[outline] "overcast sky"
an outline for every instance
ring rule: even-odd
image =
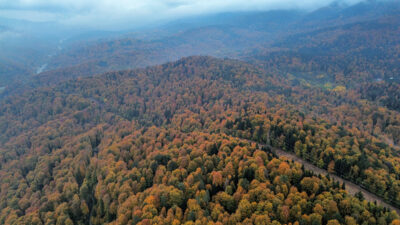
[[[194,15],[232,11],[262,10],[281,9],[299,9],[312,10],[332,3],[334,0],[0,0],[0,17],[23,19],[33,21],[57,21],[65,24],[89,26],[95,28],[112,29],[120,26],[125,27],[132,27],[162,20],[174,19],[190,15]],[[349,4],[354,4],[362,0],[335,0],[338,2]]]

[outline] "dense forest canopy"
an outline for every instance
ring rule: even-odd
[[[277,74],[272,74],[250,64],[231,60],[223,60],[207,57],[190,57],[171,63],[151,68],[109,73],[91,78],[74,80],[49,88],[43,88],[24,95],[7,98],[3,103],[0,119],[3,132],[0,139],[2,143],[1,157],[2,183],[1,193],[4,223],[32,220],[44,223],[75,221],[98,223],[125,221],[146,223],[166,220],[168,216],[180,223],[187,221],[210,221],[228,223],[267,221],[283,223],[301,221],[306,224],[316,220],[323,224],[330,220],[359,222],[365,219],[360,213],[368,212],[372,220],[390,222],[398,217],[383,208],[378,210],[344,193],[341,186],[328,178],[316,177],[296,164],[277,158],[269,152],[243,140],[253,140],[294,152],[321,167],[361,184],[396,205],[400,200],[400,162],[395,150],[375,135],[393,135],[388,127],[398,127],[399,115],[396,111],[384,110],[349,93],[334,90],[328,91],[291,86]],[[287,203],[288,192],[301,195],[305,205],[288,205],[272,201],[270,210],[267,205],[273,195]],[[329,199],[328,194],[343,196],[331,200],[335,210],[328,215],[319,199]],[[340,211],[340,206],[346,198],[350,204],[357,202],[362,206],[349,205],[349,211]],[[253,199],[250,193],[263,186],[262,191],[267,196]],[[316,100],[326,103],[323,108],[310,109]],[[309,182],[316,186],[308,191],[304,186],[295,186]],[[321,207],[320,215],[315,214],[315,207]],[[360,111],[354,112],[353,105],[359,105]],[[381,111],[378,117],[369,111]],[[352,207],[363,207],[357,213]],[[283,209],[287,210],[287,216],[281,215]],[[77,211],[74,204],[84,208]],[[275,162],[278,170],[273,173]],[[55,195],[54,201],[47,197]],[[274,184],[284,184],[283,188]],[[240,210],[249,210],[245,214]]]
[[[23,66],[15,62],[16,53],[0,63],[0,82],[7,82],[0,90],[0,224],[252,224],[289,224],[293,225],[336,224],[363,224],[400,225],[400,63],[400,3],[393,1],[367,1],[349,7],[335,4],[310,12],[283,10],[268,12],[228,13],[186,23],[179,21],[164,26],[156,32],[131,33],[93,41],[87,37],[71,43],[47,58],[47,62],[35,76],[27,67],[41,61],[42,53],[33,51],[36,58],[21,59]],[[345,180],[362,190],[354,195],[350,194],[345,184],[304,167],[304,162]],[[385,202],[389,208],[377,202],[365,200],[363,192]],[[274,149],[279,149],[304,161],[277,155]]]

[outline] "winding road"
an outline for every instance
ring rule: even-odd
[[[329,173],[326,170],[319,168],[312,164],[299,157],[293,153],[287,152],[280,149],[269,146],[263,144],[257,143],[260,147],[270,148],[274,153],[280,157],[285,157],[289,159],[304,165],[304,168],[308,170],[313,171],[315,174],[328,175],[335,180],[341,183],[345,183],[345,188],[349,194],[354,195],[358,192],[361,192],[366,200],[372,202],[376,201],[376,203],[391,210],[396,211],[400,216],[400,209],[391,204],[387,203],[380,197],[374,194],[354,183],[350,181],[344,179],[334,174]],[[255,141],[251,143],[256,143]]]

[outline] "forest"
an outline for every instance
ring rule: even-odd
[[[149,68],[108,73],[94,77],[77,79],[4,99],[0,114],[0,128],[5,131],[0,135],[1,149],[0,224],[89,224],[152,224],[156,223],[175,224],[240,224],[397,224],[399,217],[396,212],[364,200],[362,195],[355,197],[347,194],[342,185],[328,177],[314,175],[299,164],[278,157],[266,149],[261,148],[252,142],[265,143],[293,152],[318,166],[361,185],[397,206],[400,202],[400,160],[396,149],[378,136],[397,137],[400,113],[364,100],[354,91],[320,89],[292,85],[278,74],[273,74],[251,64],[234,60],[223,60],[210,57],[188,57],[175,62]]]
[[[228,13],[220,15],[209,15],[208,19],[172,23],[158,28],[111,38],[101,38],[91,41],[81,38],[63,45],[57,40],[58,53],[38,52],[33,48],[23,57],[16,51],[8,57],[0,53],[0,77],[0,224],[49,225],[151,224],[220,225],[248,224],[327,225],[400,225],[400,4],[395,1],[367,1],[348,7],[334,4],[311,12],[285,11]],[[323,175],[305,168],[304,163],[276,154],[274,148],[293,155],[331,174]],[[364,190],[351,195],[346,184],[335,180],[336,175]],[[368,193],[388,204],[389,208],[375,201],[368,201],[362,193]],[[33,68],[42,58],[47,60],[43,70],[34,74]]]

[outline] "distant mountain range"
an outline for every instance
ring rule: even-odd
[[[49,40],[42,44],[40,40],[30,48],[29,44],[7,49],[3,52],[14,52],[6,56],[15,66],[2,71],[0,79],[5,87],[17,80],[32,86],[55,83],[59,81],[77,77],[87,76],[108,71],[143,67],[162,63],[192,55],[210,55],[218,57],[227,57],[250,60],[262,57],[270,57],[270,52],[281,54],[300,54],[304,61],[311,57],[320,60],[326,60],[330,53],[339,53],[346,62],[345,56],[358,54],[357,58],[365,54],[376,54],[387,56],[387,67],[397,67],[396,60],[392,57],[396,48],[392,48],[398,41],[398,32],[400,9],[399,4],[395,1],[367,1],[349,7],[338,4],[334,4],[312,12],[286,11],[227,13],[183,19],[154,28],[124,34],[116,32],[95,32],[78,35],[73,32],[67,37],[57,37],[48,34]],[[396,76],[392,74],[379,75],[378,68],[362,68],[375,71],[372,77],[379,78]],[[46,30],[57,25],[52,24],[46,24],[41,29]],[[47,65],[41,74],[34,74],[45,64]],[[68,27],[63,33],[58,28],[54,32],[60,34],[67,33]],[[9,79],[17,74],[19,79]],[[32,33],[40,34],[40,30]],[[38,47],[46,43],[46,47]],[[357,49],[360,45],[364,49]],[[34,24],[39,27],[43,25]]]

